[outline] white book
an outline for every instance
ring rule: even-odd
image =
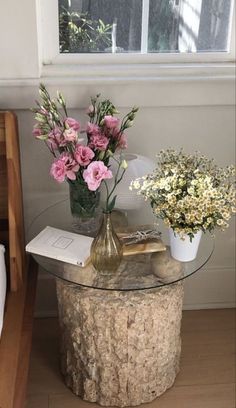
[[[78,234],[69,232],[48,226],[43,230],[32,240],[26,245],[26,250],[27,252],[51,258],[55,259],[76,265],[82,266],[86,266],[89,261],[90,255],[90,250],[93,238]]]

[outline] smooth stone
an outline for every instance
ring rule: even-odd
[[[171,257],[169,246],[168,248],[167,246],[166,251],[160,252],[156,252],[152,254],[150,259],[151,269],[152,273],[157,276],[165,282],[171,281],[175,281],[182,278],[184,276],[183,271],[183,267],[182,263],[178,261]]]

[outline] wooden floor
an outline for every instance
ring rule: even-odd
[[[235,310],[231,309],[219,310],[189,311],[184,312],[182,326],[182,347],[181,370],[173,387],[160,397],[151,403],[142,405],[142,408],[235,408]],[[97,408],[97,404],[86,403],[76,396],[64,385],[58,369],[58,328],[57,319],[36,319],[34,327],[33,349],[32,354],[26,408]]]

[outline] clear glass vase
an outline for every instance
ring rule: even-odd
[[[74,231],[80,234],[85,235],[92,236],[96,236],[101,223],[101,210],[99,206],[100,200],[100,191],[93,191],[89,190],[87,185],[85,182],[76,180],[76,181],[69,181],[70,203],[71,212],[73,219],[72,226]]]
[[[117,235],[116,234],[112,224],[111,213],[103,213],[103,220],[98,233],[92,244],[91,249],[91,261],[96,270],[106,275],[117,270],[121,262],[123,253],[122,249],[122,245]]]

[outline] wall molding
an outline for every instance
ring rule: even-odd
[[[97,93],[102,93],[103,97],[111,98],[117,107],[126,108],[135,105],[145,108],[167,107],[222,106],[235,106],[235,65],[232,65],[228,73],[204,72],[203,68],[191,74],[186,67],[176,71],[170,69],[150,67],[148,73],[143,66],[133,71],[120,74],[114,70],[110,76],[105,76],[102,69],[99,75],[95,68],[91,67],[87,69],[88,76],[78,74],[78,67],[74,68],[72,73],[66,75],[66,68],[49,66],[42,78],[28,79],[0,79],[0,109],[31,109],[34,100],[39,98],[38,87],[40,82],[44,83],[52,95],[56,95],[57,90],[61,91],[67,100],[68,108],[83,109],[87,107],[91,96]],[[140,69],[145,70],[142,76]]]

